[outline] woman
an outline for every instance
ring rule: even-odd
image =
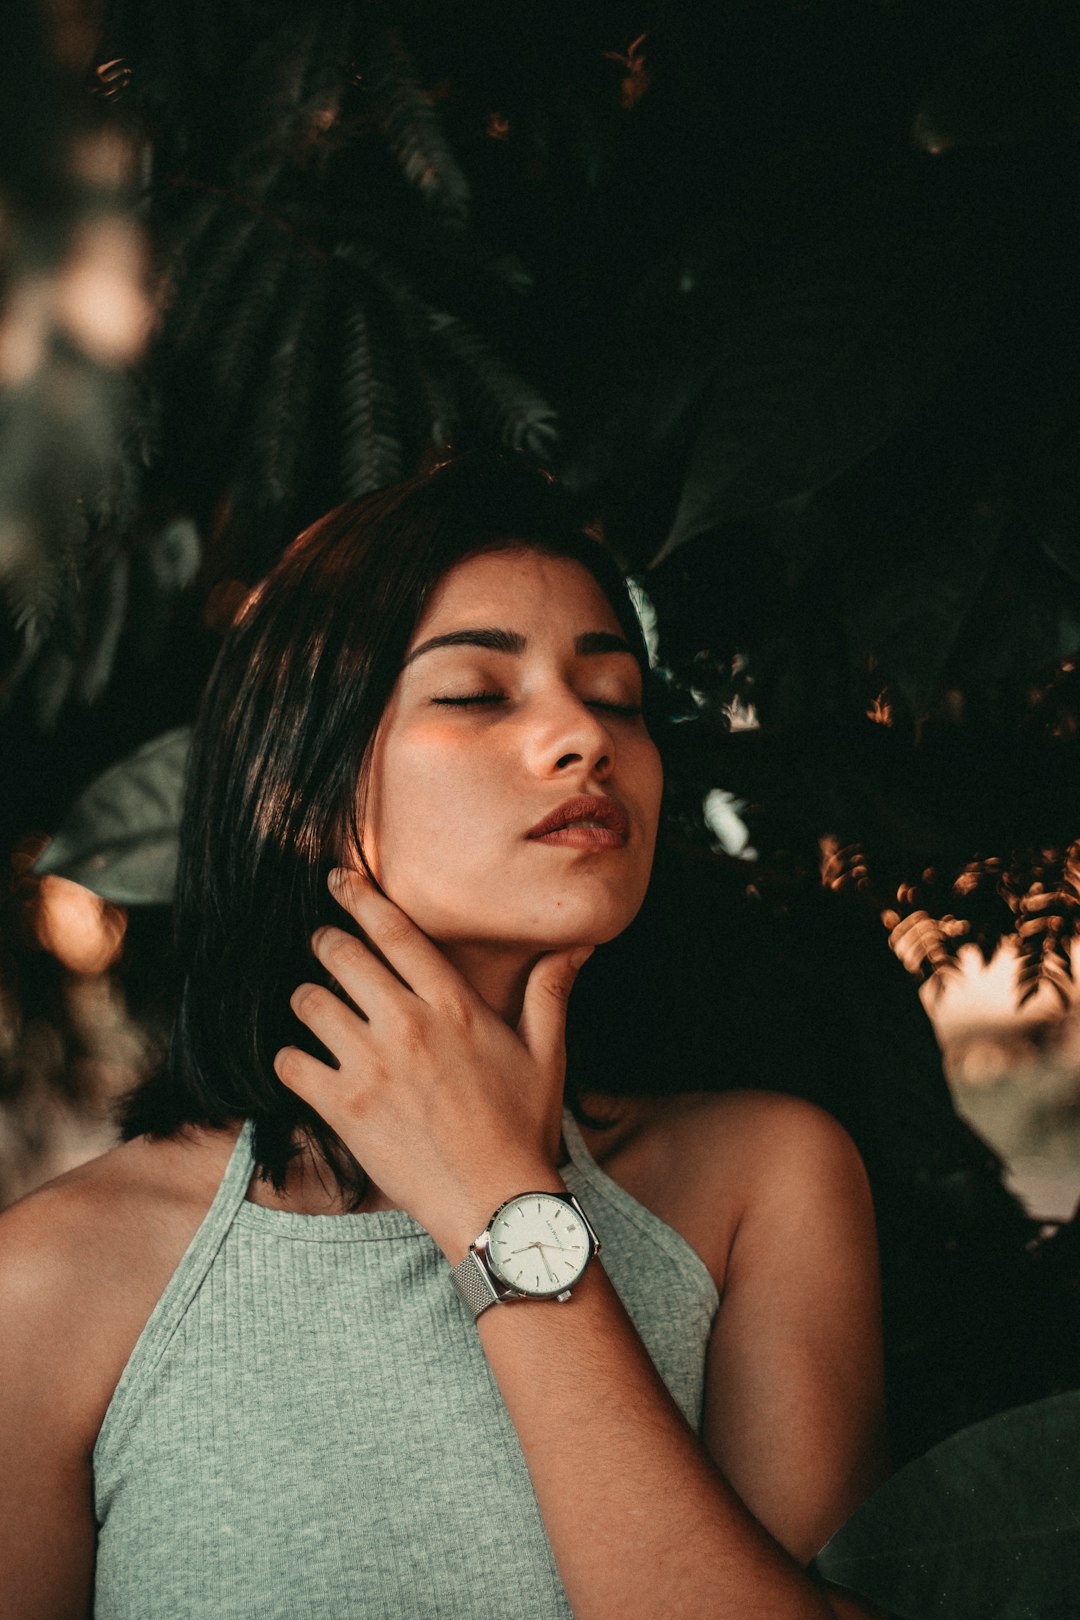
[[[0,1219],[0,1383],[7,1409],[0,1446],[0,1615],[20,1617],[241,1616],[640,1616],[825,1617],[869,1612],[818,1584],[803,1567],[876,1482],[881,1391],[876,1262],[869,1196],[856,1152],[838,1125],[808,1105],[766,1092],[607,1102],[562,1073],[565,1005],[584,957],[631,922],[649,881],[662,789],[642,637],[619,574],[552,481],[519,460],[476,455],[334,512],[303,534],[246,604],[223,649],[196,730],[183,832],[177,939],[184,982],[171,1066],[129,1102],[122,1146],[29,1196]]]

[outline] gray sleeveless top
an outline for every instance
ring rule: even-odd
[[[470,1319],[452,1286],[448,1263],[429,1234],[403,1210],[316,1217],[268,1209],[245,1200],[253,1166],[250,1122],[242,1128],[219,1190],[132,1352],[109,1406],[93,1453],[98,1529],[94,1620],[555,1620],[570,1613],[516,1435]],[[600,1234],[603,1263],[668,1389],[692,1426],[700,1432],[706,1346],[719,1298],[710,1273],[686,1241],[610,1179],[591,1158],[568,1111],[563,1134],[572,1159],[561,1171]]]

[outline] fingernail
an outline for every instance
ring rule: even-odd
[[[576,971],[580,969],[593,953],[595,947],[580,948],[572,954],[570,958],[571,967]]]

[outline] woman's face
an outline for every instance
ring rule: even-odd
[[[448,570],[429,601],[373,743],[364,824],[364,852],[381,887],[428,935],[442,944],[499,945],[534,952],[611,939],[631,922],[646,892],[654,850],[662,783],[660,757],[641,716],[642,674],[604,592],[586,568],[573,561],[519,548],[472,557]],[[598,802],[570,808],[566,819],[590,824],[537,836],[533,829],[570,800],[584,797]]]

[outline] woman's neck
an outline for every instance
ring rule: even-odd
[[[505,947],[486,942],[453,941],[441,942],[439,947],[445,957],[494,1012],[513,1028],[517,1027],[521,1014],[528,979],[542,952],[508,952]]]

